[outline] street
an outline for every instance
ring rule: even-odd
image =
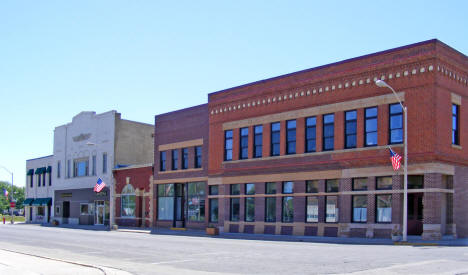
[[[303,242],[270,241],[186,236],[149,234],[113,231],[100,231],[19,224],[0,225],[0,274],[4,265],[18,274],[92,274],[98,271],[89,271],[90,267],[103,268],[100,274],[204,274],[208,273],[239,274],[410,274],[468,274],[468,249],[464,247],[410,246],[334,244]],[[51,261],[50,258],[62,265],[78,263],[84,270],[79,272],[65,266],[47,272],[31,261]],[[7,256],[15,251],[29,255],[30,266],[21,266],[20,260],[15,267],[7,260],[13,258]],[[20,273],[20,268],[29,272]],[[33,260],[34,255],[42,257]]]

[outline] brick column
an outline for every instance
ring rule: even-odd
[[[280,155],[285,155],[286,153],[286,121],[280,121]]]
[[[253,158],[254,142],[254,135],[255,135],[254,131],[254,127],[253,126],[249,126],[251,127],[248,127],[248,157],[249,159]]]
[[[383,105],[379,105],[378,108],[377,128],[378,130],[378,144],[379,146],[383,146],[388,144],[389,136],[388,130],[389,128],[389,107],[388,103]]]
[[[322,151],[323,143],[323,117],[322,115],[318,115],[317,117],[316,115],[316,151],[318,152]]]
[[[344,121],[345,121],[344,117],[344,113],[345,112],[341,111],[335,113],[334,122],[334,150],[339,150],[344,148],[345,139],[344,132],[345,127],[344,126]]]
[[[232,156],[232,160],[239,160],[240,142],[240,129],[233,129],[233,147]]]
[[[299,118],[297,119],[296,120],[296,153],[299,154],[300,154],[305,152],[305,118]]]
[[[446,217],[442,211],[446,206],[446,199],[445,194],[437,192],[438,193],[430,193],[424,193],[423,198],[423,233],[422,235],[423,239],[434,240],[441,239],[443,232],[442,228],[442,224],[446,225],[445,224],[445,220],[442,220],[442,217]],[[440,174],[430,173],[432,174],[424,174],[424,188],[442,188],[442,175]]]
[[[271,128],[270,124],[263,124],[263,129],[262,144],[263,142],[262,149],[262,157],[268,157],[270,156],[270,152],[271,132]]]
[[[356,146],[357,148],[362,147],[364,147],[365,138],[364,140],[365,122],[364,116],[365,114],[364,109],[360,108],[362,109],[357,109],[357,124],[356,128],[357,132],[356,141]]]

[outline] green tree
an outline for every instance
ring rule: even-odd
[[[0,190],[1,194],[0,199],[0,212],[3,212],[3,210],[8,210],[9,208],[9,204],[11,197],[12,194],[16,203],[16,207],[17,209],[21,209],[23,208],[23,204],[25,197],[25,188],[23,187],[13,186],[13,192],[11,189],[11,183],[5,182],[0,182]],[[8,199],[4,194],[4,189],[8,191],[9,195],[8,194]]]

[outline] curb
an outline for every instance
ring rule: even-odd
[[[437,243],[418,243],[414,242],[416,243],[408,242],[394,242],[394,245],[401,246],[437,246],[441,245]]]

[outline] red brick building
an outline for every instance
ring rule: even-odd
[[[403,157],[403,111],[396,98],[389,89],[376,87],[375,80],[384,80],[394,88],[408,110],[408,171],[409,175],[408,216],[408,234],[438,239],[444,234],[468,238],[468,147],[468,111],[465,107],[468,103],[468,57],[437,40],[431,40],[248,84],[209,94],[208,104],[157,116],[155,128],[155,164],[153,197],[165,200],[155,205],[154,223],[158,226],[199,227],[214,224],[229,232],[331,236],[390,237],[392,232],[401,231],[403,215],[403,167],[396,172],[392,169],[388,146]],[[195,168],[193,162],[196,146],[202,146],[202,168]],[[188,157],[186,169],[179,168]]]
[[[153,225],[153,212],[152,210],[153,202],[153,166],[151,163],[146,165],[134,165],[113,170],[113,175],[116,183],[115,192],[115,220],[118,226],[149,227]]]
[[[426,238],[438,238],[445,234],[468,238],[468,192],[468,134],[467,107],[468,101],[468,57],[435,39],[411,45],[277,77],[209,94],[209,186],[218,186],[219,194],[208,197],[219,199],[220,222],[225,231],[260,233],[331,236],[390,237],[392,230],[400,230],[402,223],[402,200],[403,168],[394,173],[390,162],[388,146],[403,156],[403,112],[396,98],[389,89],[377,87],[374,82],[379,79],[384,80],[395,89],[408,109],[408,162],[409,184],[408,209],[408,235],[422,235]],[[457,120],[452,141],[452,119]]]
[[[208,210],[206,206],[206,197],[208,193],[207,177],[208,165],[208,104],[185,109],[155,116],[155,151],[154,182],[153,195],[156,200],[153,208],[155,215],[154,222],[155,226],[181,228],[186,227],[204,229],[206,225]]]

